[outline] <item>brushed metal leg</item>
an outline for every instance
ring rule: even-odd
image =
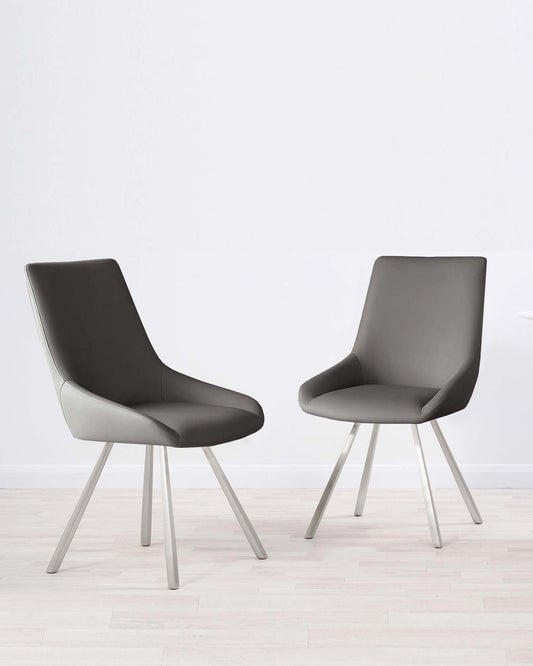
[[[220,485],[255,555],[259,559],[266,559],[267,555],[255,530],[238,499],[235,493],[212,451],[210,447],[203,447],[203,451]]]
[[[305,538],[310,539],[314,537],[337,482],[345,463],[360,425],[355,422],[351,430],[344,448],[340,455],[315,511],[307,530],[305,534]]]
[[[72,514],[65,528],[58,544],[46,570],[49,573],[56,573],[59,569],[66,554],[92,495],[113,446],[113,442],[107,442],[104,447],[89,478]]]
[[[433,544],[437,548],[442,548],[442,544],[439,526],[427,470],[419,433],[418,428],[416,424],[412,424],[413,437],[417,456],[421,479],[424,497]]]
[[[163,517],[167,578],[169,589],[179,589],[179,584],[178,567],[174,520],[170,481],[167,448],[160,445],[161,491],[162,489]]]
[[[357,516],[362,516],[366,500],[373,463],[376,445],[378,437],[380,425],[378,424],[374,424],[362,476],[359,490],[354,515]]]
[[[149,546],[151,542],[152,512],[153,480],[153,445],[146,445],[145,450],[144,479],[142,504],[141,527],[141,546]]]
[[[482,518],[463,477],[443,434],[436,420],[432,420],[431,424],[440,445],[460,491],[474,523],[478,524],[482,524]]]

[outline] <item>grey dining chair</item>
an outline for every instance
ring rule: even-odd
[[[300,407],[307,413],[325,418],[354,423],[349,436],[320,500],[306,533],[306,539],[314,537],[351,448],[360,423],[374,423],[355,508],[355,516],[363,515],[380,424],[411,424],[433,545],[441,549],[442,541],[417,424],[430,422],[474,523],[481,524],[482,519],[436,419],[464,409],[468,404],[477,380],[480,358],[486,267],[486,259],[481,257],[406,257],[384,256],[375,262],[356,340],[351,353],[339,363],[303,384],[299,394]]]
[[[265,560],[267,555],[257,535],[212,451],[212,446],[246,437],[259,430],[265,422],[261,406],[251,397],[195,379],[170,369],[157,356],[144,329],[119,266],[113,259],[30,264],[26,266],[27,283],[36,321],[64,417],[73,436],[78,439],[106,442],[102,452],[58,544],[47,569],[47,573],[56,573],[60,567],[115,442],[146,445],[141,525],[141,545],[149,546],[151,541],[153,467],[153,448],[159,446],[168,588],[179,588],[177,555],[167,451],[167,447],[180,448],[201,447],[207,458],[256,557]]]

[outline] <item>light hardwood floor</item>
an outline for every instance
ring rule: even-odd
[[[435,491],[444,549],[432,548],[421,491],[370,491],[364,517],[354,518],[355,491],[336,491],[315,540],[304,540],[303,534],[321,493],[317,490],[244,490],[237,491],[269,554],[268,561],[256,561],[220,490],[174,490],[174,498],[181,590],[169,591],[166,586],[159,491],[154,492],[153,544],[147,549],[139,545],[141,494],[137,491],[97,490],[59,574],[49,575],[43,572],[80,491],[1,490],[0,501],[0,665],[64,665],[191,666],[219,664],[281,665],[476,664],[533,664],[533,491],[473,491],[485,523],[474,526],[457,490]]]

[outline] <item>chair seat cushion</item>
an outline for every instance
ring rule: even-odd
[[[421,423],[421,408],[437,393],[438,389],[434,388],[413,387],[367,384],[328,392],[311,400],[304,406],[304,410],[311,414],[336,420],[363,423]]]
[[[243,438],[257,431],[262,427],[263,421],[257,415],[242,409],[230,407],[182,402],[152,402],[134,405],[130,407],[153,418],[175,431],[179,436],[179,447],[197,447],[210,446]]]

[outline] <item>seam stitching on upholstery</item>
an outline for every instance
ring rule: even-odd
[[[178,439],[181,439],[179,432],[167,426],[162,422],[155,418],[143,412],[138,411],[127,406],[102,397],[87,390],[77,385],[73,382],[68,380],[63,383],[62,388],[68,383],[70,388],[84,396],[84,397],[102,405],[111,407],[129,415],[133,415],[142,416],[165,430],[178,434]],[[90,395],[86,395],[87,392]]]

